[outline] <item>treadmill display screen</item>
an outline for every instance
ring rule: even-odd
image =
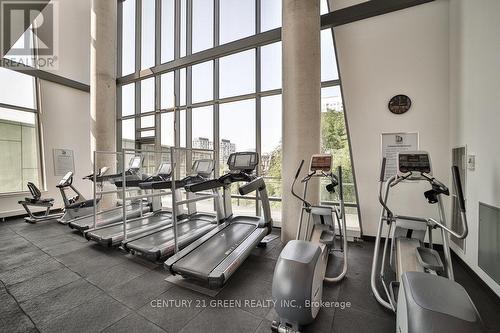
[[[141,166],[142,158],[140,156],[136,156],[130,161],[129,165],[129,169],[139,169]]]
[[[214,164],[212,160],[206,159],[202,160],[197,160],[193,165],[193,170],[195,173],[208,175],[211,174],[214,168]]]
[[[161,163],[158,169],[157,174],[160,175],[170,175],[172,170],[171,171],[171,167],[170,163]]]
[[[430,174],[431,170],[430,159],[428,153],[424,152],[414,152],[410,153],[399,153],[398,158],[398,171],[401,173],[414,172],[418,172]]]
[[[258,163],[258,154],[254,152],[246,152],[242,153],[234,153],[229,156],[228,161],[228,165],[230,170],[254,170]]]

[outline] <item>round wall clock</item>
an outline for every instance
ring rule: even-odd
[[[406,95],[404,95],[400,94],[393,97],[391,99],[388,104],[388,107],[391,112],[395,114],[403,114],[407,112],[410,109],[411,105],[411,99]]]

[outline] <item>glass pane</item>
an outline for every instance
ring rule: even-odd
[[[326,29],[321,31],[321,80],[323,81],[334,80],[338,79],[338,75],[336,61],[334,46],[333,41],[332,33],[331,29]]]
[[[180,35],[180,57],[184,57],[186,54],[186,34],[187,22],[186,18],[187,14],[186,7],[186,0],[181,0],[180,2],[181,10],[181,14],[180,30],[181,28]]]
[[[161,15],[161,62],[163,63],[174,59],[174,40],[175,18],[175,0],[162,0]]]
[[[254,49],[224,57],[220,59],[220,97],[222,98],[251,93],[255,92],[255,50]]]
[[[142,18],[141,22],[142,27],[141,32],[141,69],[144,69],[152,67],[155,65],[155,1],[150,0],[148,1],[142,1]]]
[[[269,197],[274,198],[281,198],[282,194],[281,179],[282,147],[281,145],[282,135],[282,95],[275,95],[261,98],[261,173],[265,179]],[[273,219],[281,206],[279,202],[270,202],[273,213]]]
[[[186,105],[186,68],[184,68],[179,71],[180,75],[180,97],[179,95],[180,101],[180,106]]]
[[[180,147],[186,147],[186,110],[180,110],[179,113],[180,135],[180,144],[179,142]]]
[[[122,5],[123,7],[122,35],[122,76],[135,72],[135,44],[136,8],[136,4],[135,0],[125,0]]]
[[[10,70],[2,68],[0,68],[0,103],[8,104],[18,106],[34,109],[36,108],[35,97],[35,81],[33,77]]]
[[[207,107],[193,108],[192,111],[192,148],[207,149],[213,149],[213,106],[205,106]]]
[[[121,90],[122,98],[122,116],[127,116],[135,114],[135,85],[136,84],[132,83],[121,87],[122,91]]]
[[[327,14],[329,12],[328,5],[328,0],[321,0],[320,3],[320,15]]]
[[[34,113],[0,108],[0,152],[3,156],[0,160],[0,193],[12,192],[27,191],[26,184],[28,181],[33,182],[40,187],[39,170],[39,156],[38,152],[39,148],[38,142],[36,116]]]
[[[153,130],[150,130],[146,131],[141,131],[141,138],[143,138],[154,137],[155,135],[155,131]]]
[[[122,147],[125,148],[131,148],[131,149],[135,148],[135,119],[128,119],[122,121]]]
[[[155,109],[154,103],[155,97],[154,86],[154,78],[150,78],[142,81],[141,82],[141,113],[154,111]]]
[[[281,42],[268,45],[261,47],[261,91],[264,91],[274,89],[280,89],[282,86],[282,46]]]
[[[175,101],[174,96],[175,98],[174,81],[174,72],[172,72],[161,75],[161,108],[164,109],[173,108],[175,105]]]
[[[255,33],[255,0],[220,0],[220,44],[226,43],[256,34]]]
[[[282,23],[282,13],[281,0],[261,0],[261,32],[281,27]]]
[[[254,199],[243,199],[233,198],[232,201],[232,205],[233,213],[236,215],[251,216],[255,216],[256,214],[256,200]],[[237,189],[233,194],[238,195]]]
[[[346,202],[356,202],[355,191],[353,177],[352,167],[350,158],[349,147],[342,104],[342,100],[339,86],[335,86],[322,89],[322,102],[321,125],[321,151],[324,153],[331,153],[333,156],[333,168],[337,168],[340,164],[343,170],[344,194],[344,198]],[[321,199],[324,201],[331,201],[336,199],[336,195],[328,193],[322,185],[321,192]]]
[[[209,61],[204,63],[199,64],[192,67],[192,102],[195,103],[211,100],[213,99],[213,61]]]
[[[155,125],[155,117],[156,116],[153,115],[149,116],[141,117],[141,122],[140,127],[143,128],[154,127]]]
[[[256,132],[255,109],[255,99],[234,102],[220,104],[220,142],[219,151],[221,171],[225,169],[227,160],[231,153],[239,151],[255,151]]]
[[[174,112],[168,112],[170,113],[165,113],[161,114],[161,143],[162,147],[165,146],[174,146],[175,144],[174,129]]]
[[[193,9],[192,18],[193,22],[192,33],[193,34],[192,41],[192,52],[194,53],[213,47],[213,1],[201,0],[193,0],[192,3]]]

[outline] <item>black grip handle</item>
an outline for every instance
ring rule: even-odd
[[[184,188],[188,191],[193,193],[218,188],[224,186],[224,184],[217,179],[214,179],[190,185],[188,185]]]
[[[296,173],[295,178],[296,179],[298,178],[304,163],[304,160],[301,160],[299,167]]]
[[[461,211],[464,212],[466,211],[465,202],[462,185],[460,175],[459,169],[455,164],[452,168],[453,180],[454,182],[460,208]]]
[[[383,182],[385,177],[386,160],[386,157],[383,157],[382,162],[381,171],[379,180],[381,181],[379,182]]]

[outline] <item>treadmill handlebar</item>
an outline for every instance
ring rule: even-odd
[[[240,195],[245,195],[254,191],[261,191],[265,189],[266,185],[263,178],[259,177],[246,184],[239,187],[239,191]]]
[[[202,182],[208,180],[202,176],[198,175],[190,175],[180,180],[176,180],[175,183],[175,187],[176,189],[180,188],[184,188],[188,186]],[[164,180],[162,181],[154,182],[150,183],[147,185],[149,189],[171,189],[172,187],[172,181],[170,180]],[[141,187],[142,189],[142,184]]]
[[[187,191],[195,193],[195,192],[199,192],[218,188],[226,186],[236,182],[251,182],[256,178],[254,176],[242,171],[238,172],[231,172],[223,175],[217,179],[213,179],[190,185],[188,185],[185,187]]]
[[[224,186],[224,184],[218,179],[212,179],[210,180],[204,181],[194,184],[186,185],[185,187],[186,191],[194,193],[218,188]]]

